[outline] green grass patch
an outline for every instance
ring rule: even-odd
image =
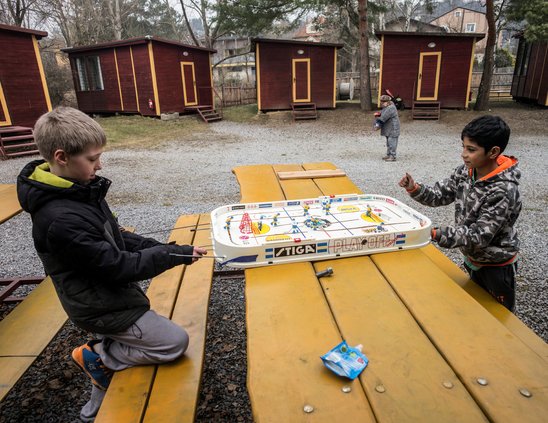
[[[197,116],[188,116],[175,120],[165,121],[155,118],[133,115],[129,116],[121,115],[120,116],[104,117],[96,118],[96,121],[102,126],[106,133],[108,142],[107,146],[118,148],[122,147],[155,147],[174,139],[192,139],[195,134],[207,131],[207,125],[198,120]]]
[[[247,105],[237,106],[232,106],[223,108],[223,119],[229,121],[239,122],[241,123],[250,121],[257,116],[258,111],[257,104],[251,104]]]

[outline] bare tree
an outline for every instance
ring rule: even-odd
[[[494,52],[497,35],[497,31],[495,19],[494,0],[486,0],[486,16],[488,24],[488,33],[484,59],[484,66],[481,80],[478,91],[478,95],[475,103],[474,110],[479,111],[483,111],[487,109],[489,104],[489,98],[492,78],[494,70]]]
[[[38,0],[2,0],[0,3],[0,17],[4,17],[6,19],[6,23],[12,24],[16,26],[24,26],[25,20],[28,16],[37,1]]]
[[[424,7],[429,11],[433,11],[433,4],[432,0],[384,0],[389,12],[391,18],[394,19],[402,17],[403,18],[403,22],[401,26],[402,31],[406,32],[410,31],[410,22]]]
[[[369,62],[369,40],[368,31],[367,8],[367,0],[358,0],[359,26],[359,41],[360,63],[360,103],[361,109],[367,111],[372,110],[371,99],[370,73]]]

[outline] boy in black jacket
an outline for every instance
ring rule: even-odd
[[[111,181],[96,174],[101,168],[100,158],[107,138],[99,124],[77,109],[60,107],[40,117],[36,124],[34,133],[37,146],[45,160],[36,160],[26,165],[17,179],[18,196],[23,209],[31,214],[35,247],[47,273],[51,277],[62,305],[73,323],[85,330],[99,334],[99,338],[77,348],[72,353],[73,361],[90,377],[93,384],[91,399],[80,412],[82,421],[93,421],[99,409],[113,372],[137,365],[169,362],[181,356],[188,346],[188,336],[184,329],[150,309],[149,300],[137,284],[140,280],[151,278],[177,265],[192,263],[207,252],[204,248],[166,244],[121,230],[105,200]]]

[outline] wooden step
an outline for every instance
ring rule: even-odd
[[[11,127],[0,128],[0,157],[4,159],[28,155],[39,153],[36,145],[34,141],[34,137],[32,128],[24,127],[15,126]]]
[[[199,106],[195,108],[204,122],[208,123],[222,120],[222,118],[218,112],[210,106]]]
[[[292,110],[292,114],[294,121],[299,120],[313,119],[317,119],[317,111],[315,103],[291,103]]]
[[[4,145],[4,149],[8,150],[9,149],[17,149],[25,147],[32,147],[36,147],[36,144],[33,142],[29,142],[31,143],[14,144]],[[37,148],[33,148],[35,149]]]

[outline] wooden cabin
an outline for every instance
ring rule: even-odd
[[[519,43],[511,90],[511,94],[514,99],[521,102],[528,102],[535,103],[542,106],[548,106],[548,63],[546,59],[548,55],[548,42],[527,42],[523,36],[519,36]]]
[[[437,104],[438,108],[451,108],[464,109],[468,107],[470,96],[475,43],[484,37],[482,33],[432,33],[377,31],[375,35],[381,40],[380,67],[377,104],[380,105],[379,97],[388,89],[395,95],[399,95],[407,106],[424,103]]]
[[[335,44],[255,38],[253,42],[256,58],[256,76],[258,109],[262,111],[292,109],[296,105],[314,104],[316,108],[336,108],[336,81],[337,49],[342,48],[343,44]]]
[[[42,114],[51,110],[51,104],[38,45],[38,40],[47,36],[47,32],[39,31],[8,25],[0,24],[0,84],[0,128],[20,126],[32,128],[37,120]]]
[[[63,49],[69,55],[78,105],[79,109],[87,113],[118,113],[139,114],[147,116],[159,116],[164,113],[181,113],[193,110],[206,105],[212,106],[214,102],[210,55],[216,50],[188,45],[178,42],[149,36],[117,41],[81,47]]]

